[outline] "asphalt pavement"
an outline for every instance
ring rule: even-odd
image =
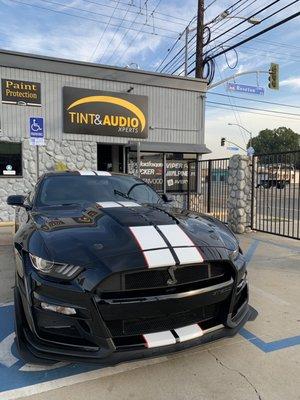
[[[54,370],[39,366],[26,364],[20,360],[13,344],[13,331],[12,316],[13,308],[11,304],[14,269],[12,258],[11,235],[8,229],[0,229],[0,302],[7,304],[0,308],[0,400],[23,398],[27,400],[92,400],[96,399],[115,400],[146,400],[150,399],[181,400],[300,400],[300,394],[300,257],[299,241],[261,233],[251,233],[240,237],[241,245],[249,262],[248,273],[250,285],[250,301],[259,314],[256,320],[248,323],[240,333],[233,338],[220,340],[186,352],[156,359],[124,364],[111,368],[100,368],[77,364],[68,365],[58,364]]]

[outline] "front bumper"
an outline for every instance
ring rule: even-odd
[[[101,299],[94,293],[88,293],[73,285],[61,285],[44,279],[34,272],[30,272],[23,280],[17,275],[17,284],[15,296],[17,334],[19,347],[22,357],[33,362],[40,362],[44,360],[97,363],[103,365],[113,365],[126,361],[152,357],[179,351],[214,340],[235,335],[248,319],[254,318],[255,314],[253,309],[248,304],[248,286],[246,278],[238,284],[233,278],[222,284],[181,294],[174,294],[152,297],[143,301],[132,299],[128,302]],[[136,315],[140,312],[142,317],[151,317],[154,311],[159,309],[161,313],[171,313],[174,306],[180,313],[174,316],[184,318],[185,323],[181,323],[182,327],[198,321],[203,331],[203,336],[183,342],[152,348],[147,348],[140,335],[135,332],[136,324],[130,325],[131,332],[122,337],[117,333],[119,328],[115,323],[119,313],[125,319],[127,315]],[[61,315],[50,311],[41,310],[40,303],[57,304],[75,308],[77,312],[76,316]],[[159,325],[158,331],[164,331],[163,326],[168,322],[168,330],[176,327],[177,319],[165,319],[161,318],[154,322]]]

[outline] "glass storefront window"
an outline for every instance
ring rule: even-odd
[[[163,179],[164,175],[163,170],[163,153],[151,153],[141,152],[140,161],[140,178],[153,187],[156,191],[163,191]],[[129,152],[128,157],[128,173],[130,174],[137,175],[137,152]]]
[[[1,142],[0,140],[0,176],[8,177],[15,176],[22,176],[22,148],[21,143]]]
[[[198,155],[194,154],[172,153],[166,153],[166,164],[164,167],[164,153],[141,152],[140,177],[158,191],[164,191],[164,179],[165,181],[166,192],[183,192],[188,190],[188,163],[191,162],[190,167],[190,172],[191,176],[190,185],[193,189],[196,183],[196,174],[195,161]],[[137,158],[137,153],[134,151],[129,151],[127,159],[128,162],[127,167],[128,174],[138,175]],[[164,169],[166,172],[164,175]]]

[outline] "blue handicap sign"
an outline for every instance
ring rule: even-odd
[[[30,138],[44,138],[45,134],[44,129],[44,118],[42,117],[31,117],[29,118]]]

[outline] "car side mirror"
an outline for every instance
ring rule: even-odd
[[[25,199],[25,196],[21,195],[10,195],[12,196],[8,196],[7,200],[7,204],[12,206],[25,207],[24,203]]]
[[[161,197],[164,202],[167,203],[173,202],[173,199],[169,198],[167,194],[165,192]]]

